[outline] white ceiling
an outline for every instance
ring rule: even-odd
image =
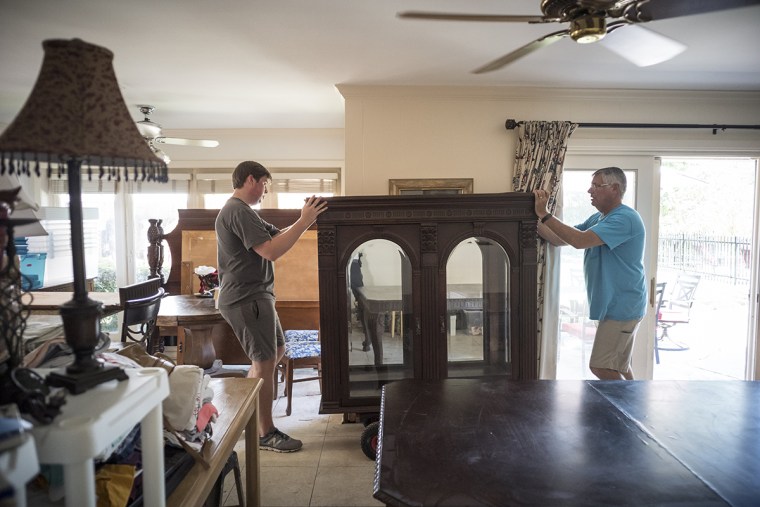
[[[558,24],[490,23],[404,20],[396,17],[397,11],[417,10],[526,15],[540,15],[538,0],[0,0],[0,126],[9,123],[21,108],[32,87],[43,58],[41,41],[52,38],[79,38],[114,51],[114,66],[126,101],[136,119],[141,118],[136,104],[151,104],[157,108],[152,118],[166,129],[265,128],[318,128],[343,127],[343,102],[335,84],[517,86],[760,91],[760,6],[651,22],[645,26],[688,45],[688,50],[670,61],[641,69],[597,44],[579,45],[567,38],[498,71],[477,76],[470,71],[541,36],[566,27]]]

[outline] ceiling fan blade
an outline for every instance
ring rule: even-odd
[[[622,16],[629,21],[642,22],[665,19],[743,7],[760,4],[760,0],[652,0],[643,2],[637,2],[627,8]]]
[[[399,18],[430,20],[461,21],[507,22],[522,22],[537,23],[552,22],[556,20],[548,19],[542,16],[518,15],[502,15],[480,14],[444,13],[433,12],[411,11],[404,11],[397,14]]]
[[[636,24],[617,26],[609,30],[607,36],[599,42],[604,47],[640,67],[651,66],[672,59],[686,49],[685,45],[675,40]]]
[[[480,74],[493,71],[499,69],[516,60],[533,52],[556,42],[569,35],[569,30],[563,30],[549,34],[526,45],[479,68],[471,72],[476,74]]]
[[[208,147],[215,147],[219,146],[219,142],[215,140],[200,140],[180,138],[168,137],[156,137],[153,141],[160,144],[168,144],[189,146]]]

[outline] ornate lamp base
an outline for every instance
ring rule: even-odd
[[[119,367],[106,365],[95,357],[95,350],[101,336],[99,325],[99,320],[102,315],[102,304],[88,298],[85,292],[83,297],[73,299],[61,306],[60,312],[64,325],[66,342],[75,354],[75,362],[66,368],[65,373],[51,373],[47,378],[47,384],[54,387],[65,387],[71,394],[80,394],[97,385],[112,380],[128,380],[126,373]]]
[[[102,383],[112,380],[127,380],[128,377],[124,370],[115,366],[102,366],[101,368],[75,373],[68,372],[62,373],[52,372],[46,378],[46,383],[53,387],[64,387],[72,394],[80,394]]]

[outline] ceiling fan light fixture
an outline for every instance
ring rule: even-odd
[[[593,43],[598,41],[605,37],[607,32],[606,25],[606,20],[604,16],[598,16],[588,15],[572,20],[569,32],[571,38],[575,41],[582,44]]]
[[[151,139],[156,137],[161,134],[161,126],[149,120],[144,120],[136,122],[137,129],[143,137],[147,139]]]

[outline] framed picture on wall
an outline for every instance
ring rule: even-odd
[[[389,195],[429,195],[452,194],[469,194],[473,193],[473,178],[436,178],[432,179],[389,179]]]

